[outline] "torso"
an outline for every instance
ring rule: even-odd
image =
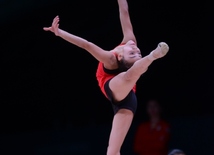
[[[109,51],[112,52],[115,57],[113,65],[110,67],[105,66],[105,68],[103,63],[99,62],[96,73],[96,77],[98,82],[98,84],[103,94],[107,97],[106,92],[105,94],[104,86],[106,82],[112,78],[120,73],[121,73],[121,72],[118,67],[117,60],[117,54],[116,52],[112,50],[113,51]],[[133,91],[136,92],[136,84],[133,88]],[[122,43],[118,46],[124,45],[126,43]]]

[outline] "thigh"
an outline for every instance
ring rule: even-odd
[[[121,147],[128,132],[132,122],[134,114],[133,113],[133,112],[127,109],[120,109],[114,116],[113,120],[112,127],[109,140],[108,152],[112,152],[108,154],[116,154],[120,152]]]
[[[124,99],[130,92],[133,88],[137,81],[139,77],[128,78],[126,72],[123,72],[119,74],[111,79],[109,83],[109,88],[111,89],[113,97],[115,101],[120,101]]]
[[[112,105],[114,113],[115,114],[121,109],[127,109],[133,112],[134,115],[137,109],[137,98],[135,93],[132,89],[129,93],[123,100],[119,101],[115,101],[113,97],[112,92],[109,86],[109,84],[110,80],[106,82],[104,87],[106,95],[107,95],[107,97],[110,101]]]
[[[110,101],[111,101],[114,113],[115,114],[121,109],[127,109],[131,111],[135,114],[135,113],[137,109],[137,99],[136,95],[132,89],[127,96],[122,100],[118,102],[114,102],[110,94],[109,97]]]

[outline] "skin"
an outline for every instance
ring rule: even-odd
[[[128,5],[126,0],[118,0],[119,11],[120,19],[123,35],[122,43],[126,43],[123,45],[115,48],[109,51],[104,50],[95,44],[91,42],[80,37],[74,35],[63,30],[59,28],[59,15],[54,18],[51,26],[42,28],[46,31],[51,31],[57,36],[79,47],[84,49],[90,53],[94,58],[103,63],[104,67],[110,70],[119,68],[118,62],[126,61],[132,65],[126,69],[128,71],[122,72],[113,78],[109,81],[109,86],[112,92],[115,101],[120,101],[124,99],[128,94],[142,74],[146,71],[149,65],[156,59],[161,58],[160,54],[164,49],[158,46],[154,51],[151,60],[151,55],[146,56],[142,58],[140,50],[137,46],[137,42],[135,37],[129,15],[128,9]],[[128,131],[130,127],[134,116],[133,112],[127,109],[121,109],[114,115],[107,151],[107,155],[120,155],[120,150]],[[116,58],[113,52],[117,54]],[[166,46],[163,47],[166,48]]]

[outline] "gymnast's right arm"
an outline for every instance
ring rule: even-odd
[[[61,29],[59,29],[59,18],[60,17],[56,16],[53,21],[51,27],[46,27],[42,28],[46,31],[50,31],[52,32],[57,36],[58,36],[67,41],[79,47],[84,49],[90,53],[92,55],[99,61],[110,65],[114,59],[115,58],[113,54],[111,52],[104,50],[91,42],[88,41],[82,38],[69,33]]]

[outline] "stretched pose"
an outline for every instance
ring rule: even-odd
[[[137,42],[133,30],[128,10],[128,5],[126,0],[118,0],[119,11],[120,19],[123,35],[122,42],[118,46],[113,49],[109,51],[104,50],[93,43],[75,35],[69,33],[59,28],[59,18],[57,15],[53,20],[51,27],[44,27],[44,30],[53,32],[57,36],[77,46],[86,50],[99,61],[96,76],[99,86],[102,92],[112,105],[114,111],[114,115],[112,125],[107,151],[107,155],[120,155],[120,150],[129,129],[133,119],[137,106],[137,99],[135,94],[136,90],[136,83],[142,74],[146,72],[147,68],[150,66],[153,61],[162,57],[165,56],[169,49],[167,44],[163,42],[159,43],[157,47],[148,55],[144,57],[142,57],[140,49],[137,46]]]

